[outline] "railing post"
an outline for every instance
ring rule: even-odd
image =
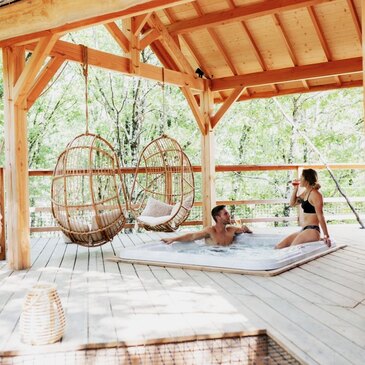
[[[300,205],[298,205],[297,208],[297,220],[299,227],[301,224],[302,221],[303,223],[303,211]],[[299,166],[298,166],[296,170],[296,179],[300,179],[302,173],[303,167]]]
[[[6,254],[5,239],[6,235],[5,228],[5,219],[4,198],[4,168],[0,166],[0,216],[1,214],[0,221],[0,260],[5,260],[6,258]]]

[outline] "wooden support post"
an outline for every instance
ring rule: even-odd
[[[365,5],[363,0],[362,3],[362,7],[361,5],[362,10],[362,14],[361,18],[362,28],[361,26],[362,32],[362,53],[363,73],[363,94],[365,95]],[[363,106],[364,116],[365,114],[365,97],[363,99]],[[364,120],[364,134],[365,132],[365,118]]]
[[[5,234],[5,220],[4,197],[5,199],[4,192],[4,170],[2,166],[0,169],[0,213],[1,217],[0,222],[0,260],[5,260],[6,258]]]
[[[3,49],[4,98],[5,144],[5,175],[7,223],[6,231],[8,264],[11,269],[19,270],[29,268],[31,263],[30,254],[29,200],[28,183],[28,152],[27,135],[26,112],[26,98],[16,104],[14,98],[14,88],[25,66],[25,53],[23,47],[8,47]]]
[[[211,91],[210,90],[202,92],[201,103],[200,107],[203,115],[205,128],[205,133],[203,133],[201,138],[202,144],[201,152],[202,168],[202,200],[203,226],[205,227],[212,224],[211,210],[216,204],[215,175],[215,149],[214,132],[211,126],[211,120],[213,113],[213,97]]]
[[[304,213],[302,207],[301,209],[301,205],[297,205],[297,212],[298,226],[301,226],[304,218]],[[296,179],[300,179],[301,175],[302,175],[303,167],[298,167],[296,171]]]
[[[130,72],[135,75],[140,75],[140,58],[139,39],[139,35],[137,31],[137,27],[138,27],[136,18],[132,16],[131,20],[130,25],[131,32],[130,30],[130,55],[131,59],[130,64]]]

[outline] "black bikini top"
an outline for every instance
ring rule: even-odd
[[[301,202],[301,206],[304,212],[305,213],[309,213],[311,214],[316,213],[315,208],[309,201],[309,196],[312,190],[311,190],[308,195],[307,200],[302,200]]]

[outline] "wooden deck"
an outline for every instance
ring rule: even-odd
[[[147,343],[154,339],[182,337],[190,338],[204,334],[217,335],[229,332],[246,332],[257,333],[264,330],[304,364],[364,364],[365,354],[365,231],[353,226],[330,226],[330,231],[336,242],[348,244],[345,248],[274,277],[266,277],[166,268],[112,262],[104,259],[118,253],[121,247],[141,244],[155,239],[162,234],[151,233],[120,235],[111,243],[98,248],[90,249],[63,242],[61,238],[40,238],[32,240],[32,266],[29,270],[15,272],[8,269],[5,261],[0,261],[0,356],[40,352],[73,351],[88,348],[106,348],[121,342],[134,343]],[[66,332],[62,342],[52,345],[30,347],[21,343],[19,339],[19,318],[26,293],[38,281],[55,282],[65,310],[67,323]]]

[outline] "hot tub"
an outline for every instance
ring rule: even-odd
[[[152,265],[187,268],[192,269],[235,272],[239,273],[264,272],[276,271],[277,274],[279,269],[288,269],[323,255],[334,251],[345,246],[337,246],[333,243],[330,248],[322,241],[318,241],[290,247],[278,250],[273,248],[285,235],[271,234],[244,234],[237,236],[233,244],[228,246],[222,246],[206,244],[204,240],[200,240],[192,242],[176,242],[168,246],[160,241],[148,243],[137,247],[121,249],[119,257],[123,261]]]

